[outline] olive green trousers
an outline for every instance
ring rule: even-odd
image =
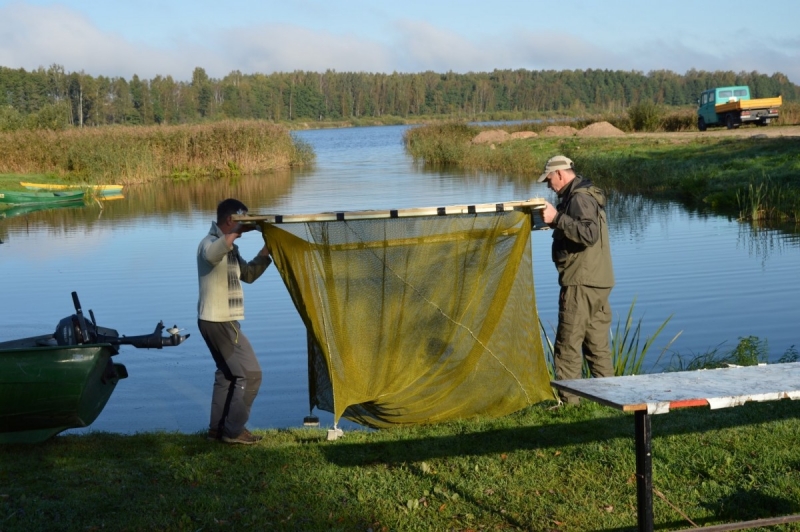
[[[609,337],[612,315],[609,300],[611,288],[599,288],[583,286],[566,286],[561,288],[559,303],[558,325],[554,350],[555,373],[557,380],[577,379],[582,377],[583,361],[585,359],[592,377],[614,377],[614,371],[609,341]],[[565,403],[578,404],[579,398],[575,395],[559,392],[560,399]]]

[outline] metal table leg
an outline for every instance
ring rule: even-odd
[[[635,416],[636,475],[637,483],[638,532],[653,532],[654,528],[653,515],[652,482],[651,439],[651,426],[650,417],[646,410],[636,410]]]

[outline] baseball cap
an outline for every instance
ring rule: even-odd
[[[548,174],[557,170],[561,170],[574,169],[574,164],[572,160],[562,155],[557,155],[550,158],[546,163],[544,171],[538,179],[537,182],[544,182],[546,179]]]

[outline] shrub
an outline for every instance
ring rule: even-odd
[[[69,104],[63,101],[55,104],[48,103],[42,106],[39,111],[28,116],[26,122],[27,129],[43,129],[56,131],[63,130],[69,125],[70,113]]]
[[[665,115],[661,121],[661,127],[664,131],[671,132],[690,131],[688,130],[696,129],[696,113],[694,109],[679,111]]]
[[[661,123],[663,112],[660,106],[650,101],[643,101],[627,109],[628,116],[634,131],[656,131],[661,127]]]
[[[795,125],[800,124],[800,103],[796,102],[787,102],[785,100],[780,109],[777,123],[780,125]]]
[[[8,105],[6,106],[0,106],[0,131],[14,131],[20,129],[24,124],[24,119],[22,116],[14,107]]]

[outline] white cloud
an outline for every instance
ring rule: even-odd
[[[322,72],[327,70],[375,72],[392,70],[390,54],[380,45],[374,42],[351,35],[335,35],[328,32],[308,30],[304,28],[285,25],[260,25],[225,31],[215,37],[218,53],[225,57],[229,66],[223,74],[235,69],[245,72],[258,72],[265,73],[300,70]]]
[[[471,41],[454,32],[438,28],[427,22],[414,20],[400,20],[395,25],[397,44],[394,55],[400,70],[407,72],[416,72],[429,70],[439,72],[456,71],[460,72],[485,70],[485,66],[492,62],[496,57],[497,53],[496,47],[490,44]]]
[[[102,31],[96,27],[83,15],[58,5],[43,7],[20,4],[12,4],[0,8],[0,65],[31,70],[56,64],[64,66],[67,71],[84,71],[92,75],[121,76],[129,78],[135,73],[145,78],[160,73],[179,71],[183,69],[183,62],[177,54],[171,54],[143,45],[131,43],[112,33]]]
[[[757,72],[770,75],[777,72],[785,74],[796,83],[800,82],[800,46],[795,46],[795,52],[778,45],[778,41],[753,40],[742,39],[722,48],[697,46],[693,43],[653,41],[644,44],[636,50],[636,54],[632,54],[624,59],[625,63],[645,72],[650,70],[667,69],[682,73],[690,69],[710,71]]]
[[[195,66],[203,67],[210,76],[220,78],[237,69],[246,73],[304,70],[309,71],[409,72],[434,71],[478,72],[499,69],[611,69],[648,71],[666,69],[684,74],[688,69],[781,72],[800,84],[800,39],[743,32],[734,39],[677,32],[661,39],[657,35],[628,39],[625,35],[587,36],[537,30],[534,22],[524,29],[485,29],[486,33],[450,30],[426,21],[401,18],[386,21],[390,30],[372,38],[350,31],[314,30],[297,25],[259,22],[200,32],[174,31],[174,35],[190,35],[183,38],[161,39],[159,46],[134,41],[115,32],[103,30],[81,12],[59,5],[36,6],[20,3],[0,5],[0,66],[30,70],[58,63],[69,72],[82,71],[92,75],[151,78],[162,75],[188,81]]]
[[[549,31],[545,32],[519,32],[514,35],[514,41],[508,45],[516,47],[516,54],[520,57],[521,67],[538,70],[589,69],[606,69],[619,68],[612,65],[620,65],[624,62],[617,53],[606,50],[596,44],[579,37],[566,35],[562,32]]]

